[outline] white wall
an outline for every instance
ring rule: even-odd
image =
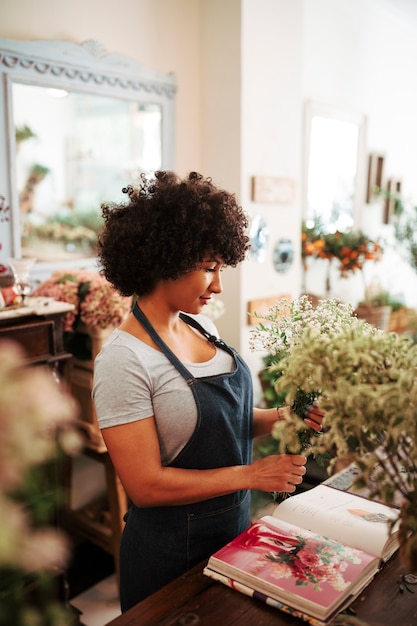
[[[384,178],[400,178],[405,198],[413,199],[417,205],[417,86],[415,78],[415,64],[417,57],[417,2],[372,0],[306,0],[304,4],[303,21],[304,26],[303,45],[303,99],[309,99],[362,113],[367,116],[367,153],[375,152],[385,154]],[[381,263],[367,265],[366,272],[368,280],[377,277],[384,288],[403,298],[409,306],[417,306],[417,274],[393,251],[387,249]],[[391,227],[382,225],[382,203],[367,205],[363,197],[362,220],[360,227],[371,236],[379,236],[392,240]],[[361,276],[339,281],[335,271],[332,279],[333,293],[355,304],[364,296]],[[307,273],[307,290],[323,294],[323,271],[313,271]]]
[[[252,369],[254,376],[256,399],[260,400],[260,390],[256,374],[262,367],[261,355],[249,351],[248,301],[256,299],[285,294],[298,295],[301,277],[299,257],[301,209],[301,143],[302,11],[302,0],[227,0],[201,0],[202,58],[202,150],[204,168],[218,183],[235,192],[251,219],[257,214],[263,215],[269,225],[269,242],[265,261],[261,264],[249,258],[236,269],[227,269],[223,274],[225,313],[217,323],[222,336],[239,350]],[[295,182],[296,192],[293,202],[286,204],[253,202],[251,192],[252,176],[267,176],[288,178]],[[278,274],[273,267],[272,259],[274,246],[280,237],[290,238],[295,244],[297,260],[287,274]],[[217,32],[215,47],[212,40],[212,32]]]
[[[217,184],[237,194],[242,203],[241,190],[242,186],[241,171],[242,149],[241,123],[242,117],[242,81],[241,0],[201,0],[201,126],[202,148],[202,170],[205,174],[210,175]],[[237,348],[241,347],[241,286],[242,266],[235,269],[227,269],[222,275],[224,291],[221,297],[226,307],[226,313],[219,321],[219,329],[222,335],[229,343]]]
[[[252,217],[258,214],[263,216],[269,226],[269,239],[265,262],[259,263],[252,259],[246,262],[242,269],[241,312],[242,329],[240,350],[255,374],[262,366],[260,355],[251,353],[248,347],[251,326],[248,326],[246,312],[250,300],[289,294],[295,298],[299,293],[301,280],[300,249],[302,140],[301,136],[302,96],[302,0],[244,0],[242,35],[242,180],[241,191],[243,203]],[[294,200],[281,204],[277,202],[267,203],[251,200],[251,180],[253,176],[277,177],[293,181],[295,188]],[[280,238],[290,239],[294,244],[296,260],[286,273],[277,273],[273,265],[273,250]],[[255,379],[255,391],[260,395],[259,382]]]

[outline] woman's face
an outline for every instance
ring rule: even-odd
[[[198,267],[175,281],[167,281],[167,294],[175,310],[180,310],[189,313],[195,314],[200,313],[203,306],[207,304],[211,298],[213,294],[218,294],[222,292],[222,286],[220,274],[224,266],[220,259],[212,259],[207,256]]]

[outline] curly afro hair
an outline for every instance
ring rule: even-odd
[[[139,187],[130,186],[122,190],[129,195],[130,202],[126,204],[102,204],[104,227],[98,239],[98,258],[102,267],[102,272],[121,294],[125,296],[150,294],[160,280],[175,280],[196,268],[207,255],[221,259],[225,265],[234,267],[244,259],[249,247],[249,239],[246,233],[248,225],[247,217],[237,202],[234,195],[216,187],[210,178],[204,178],[200,173],[192,172],[184,179],[180,179],[175,173],[167,171],[156,171],[153,178],[141,173]]]

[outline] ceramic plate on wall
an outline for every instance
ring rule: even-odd
[[[294,246],[293,242],[289,239],[280,239],[277,243],[274,249],[273,256],[273,262],[275,270],[280,273],[286,273],[290,268],[293,262],[294,258]]]

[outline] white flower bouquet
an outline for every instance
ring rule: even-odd
[[[305,424],[303,420],[307,407],[320,398],[322,392],[320,386],[314,387],[309,380],[300,380],[295,387],[287,387],[287,379],[281,380],[285,369],[292,360],[293,353],[302,340],[307,331],[313,336],[322,336],[327,337],[340,334],[345,328],[350,328],[358,321],[352,316],[353,307],[334,299],[320,300],[315,308],[307,295],[291,301],[284,298],[278,301],[266,314],[262,314],[262,320],[251,333],[250,340],[251,351],[263,351],[267,354],[269,380],[272,379],[278,401],[289,405],[293,414],[291,422],[283,421],[277,422],[273,430],[272,435],[278,443],[278,452],[311,453],[310,439],[318,437]],[[328,457],[328,453],[323,453],[314,457],[322,466]],[[373,327],[364,323],[367,332],[373,332]]]

